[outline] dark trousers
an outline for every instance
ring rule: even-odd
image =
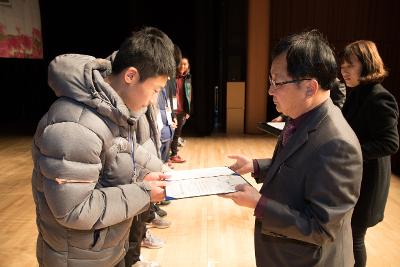
[[[150,203],[150,209],[134,217],[130,230],[129,237],[129,247],[124,259],[125,267],[130,267],[138,261],[140,260],[141,243],[145,236],[146,232],[146,222],[151,222],[155,217],[155,208],[153,203]],[[121,265],[116,265],[119,267]]]
[[[178,154],[178,140],[181,135],[183,126],[186,122],[186,113],[182,112],[183,113],[179,113],[175,116],[177,116],[177,127],[175,130],[173,138],[171,145],[171,156],[174,156]]]
[[[368,228],[364,227],[352,226],[353,244],[353,250],[355,261],[355,267],[365,267],[366,265],[367,257],[365,243],[365,237],[367,229]]]
[[[172,140],[169,140],[161,143],[160,151],[161,155],[161,159],[164,163],[168,161],[169,157],[169,153],[171,146]]]

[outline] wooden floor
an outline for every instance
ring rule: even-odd
[[[164,209],[168,212],[167,219],[173,222],[169,229],[152,229],[153,234],[167,241],[165,247],[158,249],[141,249],[146,260],[154,260],[160,262],[163,267],[250,267],[255,266],[253,240],[253,210],[236,206],[230,200],[212,196],[175,201]],[[28,267],[37,266],[35,255],[36,230],[34,205],[31,193],[31,177],[32,165],[30,149],[32,137],[0,137],[0,267]],[[225,155],[232,153],[241,153],[256,158],[271,156],[275,143],[275,139],[268,136],[251,136],[229,137],[218,136],[201,138],[188,138],[185,146],[180,153],[188,162],[183,164],[175,164],[176,169],[183,169],[228,165],[232,162]],[[400,258],[398,251],[400,244],[400,181],[398,177],[393,176],[385,220],[367,232],[368,266],[374,267],[391,266],[399,266]],[[245,178],[254,185],[251,177],[246,174]]]

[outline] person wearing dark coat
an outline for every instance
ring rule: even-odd
[[[391,173],[391,156],[399,149],[399,136],[397,127],[399,116],[398,106],[394,96],[380,84],[388,74],[376,47],[372,41],[360,40],[347,45],[341,57],[341,72],[349,93],[342,110],[344,116],[356,134],[361,144],[363,160],[363,175],[360,196],[354,210],[352,218],[353,248],[356,262],[355,266],[366,266],[367,255],[364,241],[367,228],[371,227],[383,220],[389,189]]]
[[[330,92],[330,96],[334,104],[337,106],[341,109],[343,108],[344,103],[346,99],[346,87],[344,83],[340,82],[340,80],[336,78],[336,82]]]

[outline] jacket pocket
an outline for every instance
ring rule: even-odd
[[[94,230],[74,230],[70,229],[69,232],[69,245],[78,248],[86,250],[99,251],[104,246],[107,235],[110,227],[106,227],[106,228]]]

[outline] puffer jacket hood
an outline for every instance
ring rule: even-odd
[[[56,57],[50,64],[48,70],[48,83],[58,97],[64,96],[85,104],[94,109],[100,114],[110,119],[119,126],[128,128],[128,124],[133,125],[137,118],[146,112],[146,108],[139,112],[130,112],[122,100],[112,87],[103,79],[111,73],[111,62],[106,59],[97,59],[91,56],[75,54],[67,54]]]

